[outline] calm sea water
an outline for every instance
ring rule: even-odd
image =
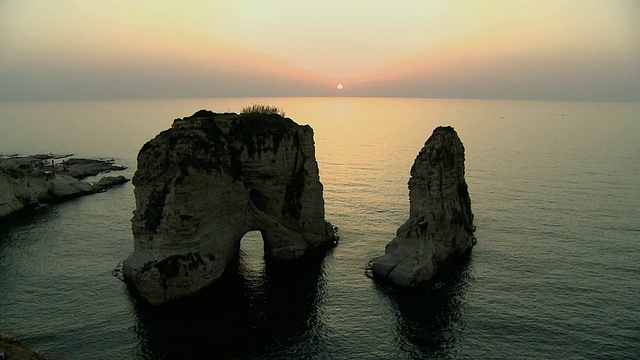
[[[260,234],[250,233],[242,241],[243,256],[225,279],[198,296],[161,309],[149,308],[131,296],[125,284],[111,272],[133,249],[130,222],[135,203],[131,183],[103,193],[49,206],[0,222],[0,332],[13,334],[41,353],[65,359],[161,359],[186,358],[291,359],[633,359],[640,353],[640,104],[606,103],[350,98],[278,98],[270,99],[204,99],[90,102],[0,103],[0,153],[69,153],[89,157],[112,157],[128,167],[125,176],[133,176],[137,152],[144,143],[169,126],[174,118],[187,116],[202,108],[220,112],[237,111],[254,101],[283,107],[288,117],[314,128],[320,175],[325,188],[326,218],[341,229],[341,242],[323,258],[295,264],[264,264]],[[407,181],[413,160],[435,126],[453,124],[466,147],[466,172],[479,240],[469,259],[439,280],[444,286],[408,292],[380,287],[363,274],[367,260],[380,254],[409,214]]]

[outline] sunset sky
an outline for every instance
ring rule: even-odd
[[[92,99],[271,96],[377,96],[400,97],[504,98],[568,100],[640,101],[640,0],[499,0],[451,1],[404,0],[398,1],[353,0],[188,1],[124,0],[85,1],[77,0],[0,0],[0,100]],[[342,91],[336,89],[337,83],[345,84]]]

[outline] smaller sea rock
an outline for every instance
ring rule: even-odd
[[[374,278],[387,280],[395,284],[406,287],[414,287],[429,281],[443,264],[455,255],[465,253],[475,244],[473,217],[468,189],[464,176],[464,147],[453,127],[437,127],[427,141],[417,157],[411,170],[411,177],[408,184],[410,192],[410,217],[397,231],[396,237],[386,246],[385,255],[373,260],[372,271]]]
[[[107,189],[117,185],[124,184],[130,180],[125,177],[121,175],[119,176],[106,176],[102,178],[96,183],[91,184],[92,192],[99,192],[107,190]]]

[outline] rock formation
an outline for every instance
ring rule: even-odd
[[[79,180],[85,177],[107,171],[121,170],[126,168],[102,160],[84,159],[70,159],[63,163],[47,163],[52,157],[34,156],[26,156],[24,157],[13,157],[0,159],[0,217],[6,216],[26,208],[45,203],[57,202],[76,197],[104,191],[114,186],[129,181],[123,176],[105,176],[96,183]]]
[[[259,230],[262,234],[266,258],[292,259],[335,244],[334,228],[324,220],[323,190],[315,157],[312,127],[298,125],[290,119],[273,114],[219,114],[202,110],[189,117],[175,120],[171,127],[143,146],[138,155],[138,167],[134,177],[136,207],[132,221],[134,252],[124,261],[124,275],[152,305],[196,292],[219,279],[229,262],[238,255],[242,238],[248,231]]]
[[[428,281],[446,261],[456,254],[464,253],[475,244],[473,217],[468,189],[464,176],[464,147],[453,127],[437,127],[427,141],[417,157],[411,169],[411,177],[408,184],[410,193],[410,211],[409,218],[397,231],[396,237],[386,246],[385,255],[373,260],[372,270],[374,278],[387,280],[400,286],[413,287]]]
[[[46,357],[30,349],[24,344],[14,338],[14,337],[6,335],[0,335],[0,354],[4,355],[0,357],[0,359],[9,359],[32,360],[46,360]]]

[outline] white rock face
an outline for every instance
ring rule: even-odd
[[[375,278],[384,279],[401,286],[413,287],[429,281],[441,265],[445,263],[452,256],[466,252],[475,244],[473,217],[467,185],[464,178],[464,147],[453,127],[437,127],[417,157],[411,170],[411,177],[409,181],[410,199],[410,217],[397,231],[397,235],[386,247],[384,255],[373,261],[372,271]]]
[[[244,114],[217,114],[202,110],[190,117],[176,120],[171,129],[164,131],[142,148],[138,156],[138,168],[134,177],[136,208],[132,222],[135,252],[125,260],[123,269],[125,275],[151,304],[160,304],[172,299],[194,293],[218,280],[229,263],[238,255],[242,237],[249,231],[260,230],[264,241],[265,256],[277,259],[294,259],[313,251],[333,246],[336,239],[333,226],[324,220],[323,190],[315,158],[313,132],[309,126],[301,126],[278,115]]]

